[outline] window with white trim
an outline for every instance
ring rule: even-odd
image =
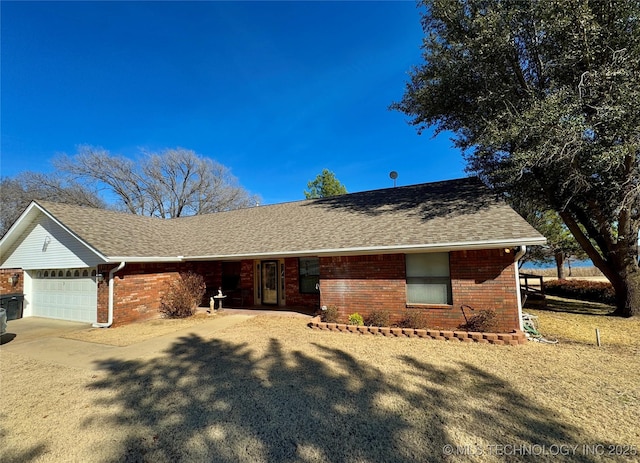
[[[406,263],[407,304],[433,304],[448,305],[452,304],[450,271],[449,270],[449,253],[425,253],[423,254],[406,254]]]

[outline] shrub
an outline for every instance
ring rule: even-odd
[[[364,322],[367,326],[388,327],[390,318],[388,311],[380,310],[372,310],[366,318]]]
[[[196,309],[201,302],[206,290],[206,286],[203,277],[191,272],[186,273],[181,273],[177,279],[169,283],[166,293],[161,297],[160,304],[160,311],[166,318],[183,318],[191,316],[195,313]]]
[[[467,331],[480,332],[491,332],[496,331],[498,326],[497,321],[497,315],[494,309],[490,309],[486,310],[480,310],[472,316],[463,324],[458,327],[459,329]]]
[[[615,292],[610,282],[601,282],[582,280],[553,280],[544,283],[545,293],[551,295],[573,299],[577,299],[608,304],[615,304]]]
[[[338,308],[334,305],[325,307],[323,305],[321,319],[323,322],[334,323],[338,322],[339,313]]]
[[[362,316],[358,313],[354,313],[348,316],[348,324],[351,325],[355,325],[360,326],[364,325],[364,321]]]
[[[404,314],[402,320],[398,324],[399,327],[403,328],[426,329],[428,325],[427,322],[427,318],[426,314],[419,310],[407,310]]]

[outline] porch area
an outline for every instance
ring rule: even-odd
[[[215,309],[212,313],[209,307],[202,306],[197,309],[197,313],[211,316],[224,315],[269,315],[296,318],[311,318],[317,314],[315,309],[302,307],[280,307],[266,306],[244,307],[226,307],[223,305],[222,309]]]

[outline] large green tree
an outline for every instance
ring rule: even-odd
[[[590,258],[612,283],[616,292],[618,314],[628,316],[640,314],[640,270],[638,264],[639,201],[640,96],[640,3],[636,0],[564,0],[559,2],[531,0],[423,0],[422,26],[425,34],[422,46],[424,62],[413,69],[403,99],[391,106],[412,117],[411,123],[420,131],[428,127],[453,132],[456,145],[463,150],[470,172],[477,174],[490,185],[511,195],[539,200],[557,212]]]
[[[555,263],[557,272],[557,277],[561,279],[565,278],[565,264],[569,264],[573,259],[582,260],[588,257],[575,238],[568,229],[556,211],[546,210],[541,211],[532,207],[530,203],[512,204],[517,211],[547,239],[546,245],[534,246],[529,249],[525,257],[521,262],[533,262],[541,264]]]
[[[303,191],[306,199],[310,199],[328,197],[340,195],[348,193],[345,187],[336,177],[333,172],[325,168],[316,177],[313,181],[308,182],[307,186],[308,190]]]

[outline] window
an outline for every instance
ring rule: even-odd
[[[238,262],[222,262],[222,271],[221,280],[223,292],[224,291],[240,289],[241,273],[241,262],[237,261]]]
[[[307,294],[318,294],[319,292],[318,286],[319,282],[320,269],[319,258],[299,258],[299,283],[300,293]]]
[[[407,304],[452,304],[450,273],[449,272],[449,253],[427,253],[423,254],[407,254],[406,256]]]

